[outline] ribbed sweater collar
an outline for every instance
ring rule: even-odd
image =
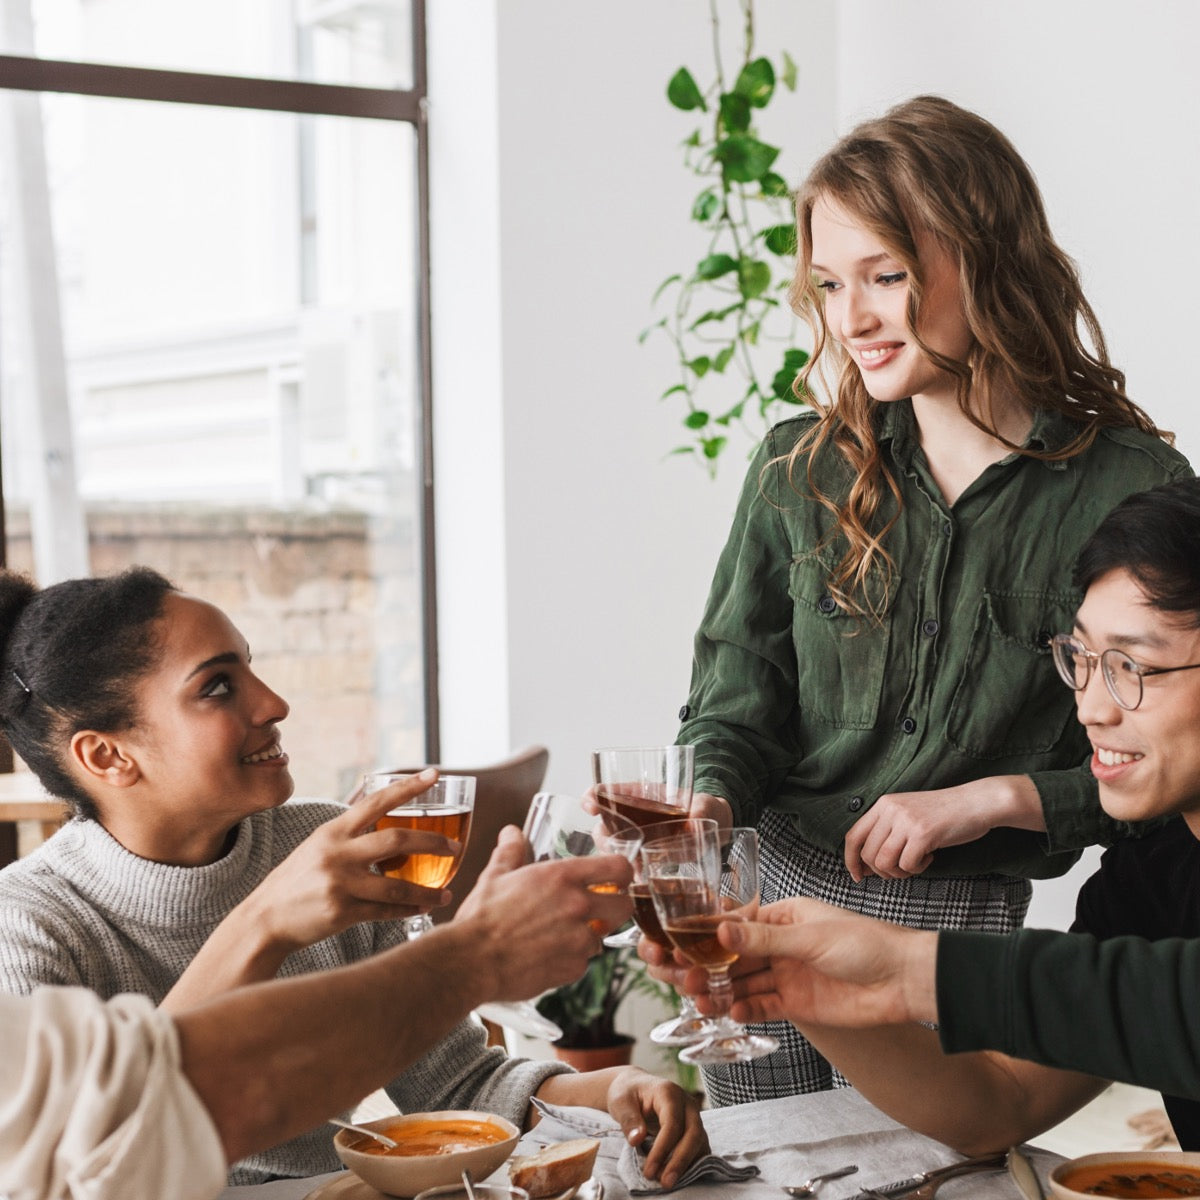
[[[137,922],[146,925],[178,928],[193,923],[210,923],[218,921],[251,892],[269,870],[274,818],[274,810],[252,815],[238,824],[235,841],[227,854],[212,864],[196,867],[184,867],[149,861],[128,851],[96,821],[73,819],[41,848],[46,864],[57,874],[68,879],[79,894],[97,909],[119,916],[119,923]]]

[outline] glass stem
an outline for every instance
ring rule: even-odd
[[[732,983],[728,968],[722,968],[710,972],[708,981],[709,997],[715,1008],[715,1015],[721,1022],[728,1021],[733,999]]]

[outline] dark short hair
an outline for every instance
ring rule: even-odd
[[[1083,591],[1109,571],[1124,570],[1134,577],[1155,608],[1190,618],[1190,623],[1200,628],[1200,478],[1180,479],[1127,497],[1106,516],[1081,550],[1074,571],[1075,584]]]
[[[133,728],[138,718],[134,696],[137,683],[159,659],[161,641],[149,627],[161,616],[165,596],[175,588],[165,577],[147,567],[134,567],[114,576],[68,580],[40,590],[24,575],[0,571],[0,723],[11,744],[49,792],[68,802],[78,816],[95,817],[95,805],[72,777],[66,763],[72,735],[86,728],[112,732]]]

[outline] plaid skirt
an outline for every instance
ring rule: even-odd
[[[846,870],[842,857],[811,845],[799,836],[789,815],[767,809],[759,821],[761,888],[763,904],[794,896],[812,897],[858,913],[917,928],[966,929],[1002,933],[1021,926],[1030,901],[1033,888],[1028,880],[994,875],[893,880],[870,876],[857,884]],[[774,1022],[750,1027],[772,1035],[781,1043],[778,1051],[749,1063],[704,1067],[704,1082],[710,1102],[716,1107],[846,1086],[846,1080],[791,1024]]]

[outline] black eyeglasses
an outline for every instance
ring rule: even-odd
[[[1094,665],[1098,662],[1108,691],[1118,706],[1129,711],[1137,709],[1143,698],[1143,681],[1145,677],[1200,668],[1200,663],[1164,668],[1144,666],[1122,651],[1113,647],[1101,652],[1093,651],[1068,634],[1056,634],[1052,640],[1052,651],[1055,664],[1061,677],[1068,686],[1077,691],[1085,689],[1089,683]]]

